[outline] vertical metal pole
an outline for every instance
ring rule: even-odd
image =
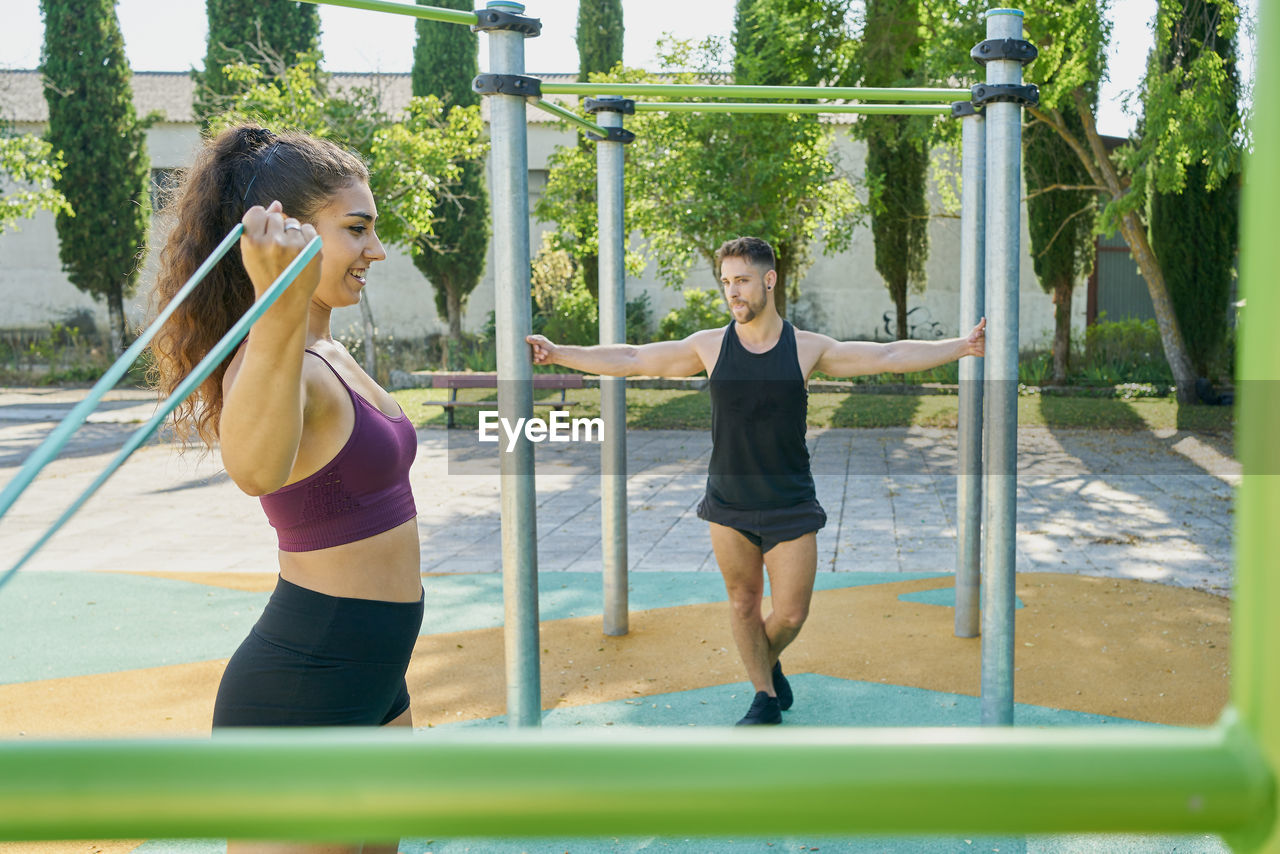
[[[524,97],[497,94],[489,96],[492,149],[491,191],[493,199],[495,278],[495,304],[499,413],[509,424],[532,417],[532,366],[525,337],[531,333],[529,211],[526,109]],[[541,714],[538,622],[535,480],[533,446],[522,434],[512,452],[500,452],[501,528],[503,575],[505,662],[508,722],[511,727],[539,727]],[[490,73],[520,75],[524,73],[524,35],[514,31],[488,31]],[[524,10],[522,3],[490,1],[488,8],[520,15]]]
[[[979,635],[979,602],[981,555],[983,381],[984,364],[982,359],[966,358],[959,362],[958,474],[957,479],[957,537],[954,630],[956,637],[971,638]],[[959,328],[962,336],[975,326],[985,311],[984,287],[986,126],[982,113],[971,112],[962,118],[961,239],[960,253],[961,281]]]
[[[605,635],[620,636],[628,633],[628,582],[626,448],[626,386],[624,377],[601,377],[601,411],[605,424],[601,463],[603,591],[603,631]],[[599,340],[601,345],[626,343],[624,189],[624,142],[600,140],[597,144],[599,299]],[[623,113],[601,110],[596,121],[604,128],[623,126]]]
[[[1016,474],[1020,218],[1021,202],[1021,106],[1011,102],[992,102],[986,108],[986,304],[988,320],[985,374],[985,410],[987,418],[986,503],[987,513],[982,600],[981,722],[985,725],[1009,725],[1013,724],[1014,669]],[[994,9],[987,12],[987,39],[1023,39],[1023,13],[1015,9]],[[1021,84],[1022,65],[1016,60],[992,60],[986,65],[988,84]]]

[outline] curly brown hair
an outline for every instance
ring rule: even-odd
[[[276,134],[258,125],[247,124],[227,129],[207,142],[173,191],[173,224],[160,257],[160,268],[151,300],[154,314],[162,310],[250,207],[279,200],[287,214],[307,222],[333,194],[355,182],[370,180],[366,164],[356,155],[327,140],[293,132]],[[242,262],[238,245],[232,248],[178,308],[152,342],[153,364],[148,379],[163,396],[171,393],[254,302],[255,291]],[[228,356],[174,413],[174,427],[181,441],[191,443],[196,437],[210,448],[216,440],[223,401],[222,380],[232,357]]]

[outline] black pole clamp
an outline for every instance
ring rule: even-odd
[[[585,135],[592,140],[599,141],[619,142],[625,144],[634,141],[636,137],[634,133],[621,127],[606,127],[607,135],[603,137],[595,133],[588,131]]]
[[[959,101],[951,103],[951,118],[961,118],[974,115],[981,116],[984,114],[984,110],[976,105],[971,101]]]
[[[1018,61],[1024,66],[1035,60],[1039,54],[1036,47],[1028,41],[1020,39],[988,39],[975,46],[971,51],[971,58],[980,65],[985,66],[989,61],[1006,60]]]
[[[1039,102],[1038,88],[1034,85],[1000,84],[984,84],[974,85],[971,89],[971,99],[974,107],[979,108],[988,103],[997,102],[1011,102],[1023,106],[1038,106]]]
[[[478,75],[473,79],[472,88],[474,92],[483,95],[503,94],[531,98],[541,98],[540,78],[520,75],[500,74],[487,73]]]
[[[479,22],[471,27],[473,32],[505,31],[517,31],[528,37],[540,36],[541,26],[540,20],[493,9],[475,10]]]
[[[584,109],[586,113],[593,115],[599,112],[613,112],[631,115],[635,115],[635,101],[631,99],[619,98],[605,98],[599,99],[587,97],[584,102]]]

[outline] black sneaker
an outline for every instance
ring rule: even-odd
[[[777,698],[769,695],[765,691],[757,692],[747,713],[742,719],[737,722],[736,726],[765,725],[775,725],[783,722]]]
[[[793,693],[788,681],[784,675],[780,665],[780,661],[775,663],[772,672],[772,679],[779,707],[781,711],[787,711],[793,706]]]

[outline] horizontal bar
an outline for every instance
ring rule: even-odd
[[[434,731],[413,736],[381,730],[223,730],[210,740],[14,741],[0,746],[0,839],[235,837],[332,841],[403,836],[504,836],[873,834],[1118,832],[1219,833],[1254,831],[1267,820],[1275,782],[1246,731],[1233,724],[1199,731],[1146,726],[1045,729],[994,728],[804,729],[746,733],[730,728],[583,731]]]
[[[237,224],[189,278],[159,314],[154,321],[109,368],[81,402],[74,407],[25,461],[19,471],[0,493],[0,518],[2,518],[45,466],[52,461],[97,407],[103,397],[116,385],[173,313],[238,240],[243,231],[243,224]],[[1,587],[8,576],[0,579]]]
[[[532,101],[533,106],[571,122],[581,128],[605,138],[608,134],[606,129],[579,116],[571,111],[551,102],[541,99]]]
[[[723,102],[647,102],[635,104],[635,112],[687,112],[762,113],[871,114],[896,115],[950,115],[951,105],[901,104],[842,104]]]
[[[842,100],[934,102],[939,101],[970,100],[970,89],[826,87],[747,85],[622,83],[592,83],[586,82],[555,83],[543,81],[540,86],[542,94],[643,96],[647,97],[780,98]]]
[[[422,6],[411,3],[392,2],[394,0],[298,0],[319,5],[329,5],[410,16],[430,20],[469,25],[478,24],[478,17],[475,13],[430,6]]]
[[[24,566],[138,448],[158,430],[165,420],[227,357],[248,333],[250,328],[280,296],[302,270],[321,249],[322,239],[317,236],[306,244],[269,287],[220,339],[157,409],[150,419],[134,432],[104,469],[27,551],[10,568],[0,575],[0,589]]]

